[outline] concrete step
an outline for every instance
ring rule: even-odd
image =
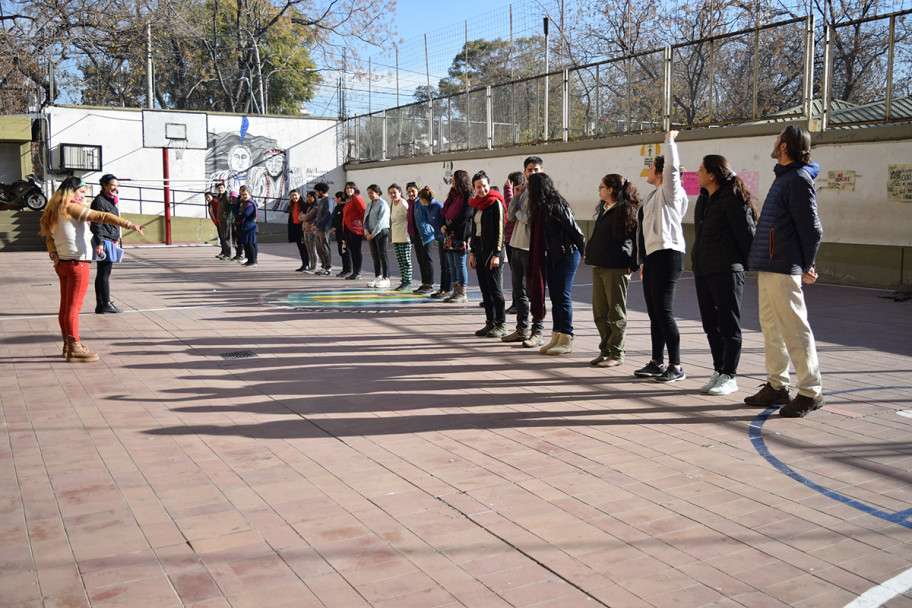
[[[43,251],[46,246],[44,237],[39,236],[41,213],[28,210],[5,210],[0,212],[0,251]]]

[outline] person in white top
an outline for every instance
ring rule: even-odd
[[[651,377],[660,382],[672,382],[686,378],[681,364],[679,331],[674,316],[673,307],[676,284],[684,269],[685,243],[682,222],[688,206],[688,199],[681,183],[679,156],[675,139],[679,131],[671,130],[665,136],[667,156],[657,156],[650,167],[647,182],[657,188],[645,198],[638,215],[638,263],[642,264],[641,276],[650,324],[652,359],[646,366],[634,372],[637,377]],[[664,351],[667,346],[669,360],[667,368],[664,364]]]
[[[405,291],[411,289],[412,277],[412,263],[411,259],[412,245],[408,232],[409,201],[403,198],[401,187],[395,183],[389,186],[388,191],[390,199],[390,238],[393,244],[400,272],[401,282],[393,291]]]
[[[69,177],[63,181],[48,203],[40,221],[40,234],[46,238],[48,252],[60,281],[61,297],[58,318],[64,341],[62,356],[69,362],[93,362],[99,359],[98,355],[81,344],[79,338],[79,315],[89,283],[90,265],[94,249],[91,242],[92,234],[89,227],[90,222],[114,225],[143,233],[143,227],[113,214],[92,210],[85,205],[86,186],[84,181],[77,177]]]

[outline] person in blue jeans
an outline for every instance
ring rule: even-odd
[[[553,356],[572,353],[573,328],[572,321],[572,285],[585,245],[585,238],[575,219],[568,203],[555,187],[551,178],[546,173],[536,173],[528,177],[529,206],[531,219],[530,266],[533,272],[542,261],[546,264],[548,289],[552,307],[552,340],[540,348],[540,353]]]

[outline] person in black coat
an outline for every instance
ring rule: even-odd
[[[712,354],[714,373],[700,391],[712,395],[727,395],[739,390],[735,378],[740,357],[742,340],[740,321],[740,314],[744,277],[758,216],[752,195],[741,179],[732,170],[724,156],[709,155],[704,157],[698,172],[698,180],[702,191],[696,202],[694,217],[695,238],[691,251],[692,263],[701,318]]]
[[[600,201],[594,230],[586,245],[585,262],[593,267],[593,318],[600,335],[599,354],[589,365],[600,367],[612,367],[620,365],[624,360],[627,317],[627,295],[631,274],[638,269],[637,256],[637,214],[641,201],[637,188],[625,178],[617,174],[609,174],[604,177],[599,186]]]
[[[116,244],[120,241],[121,235],[119,226],[93,222],[90,227],[97,268],[96,278],[94,284],[96,299],[95,314],[105,314],[122,313],[122,309],[117,308],[111,300],[110,291],[110,277],[114,262],[105,255],[105,241]],[[119,217],[118,204],[119,181],[113,174],[106,174],[100,180],[102,191],[96,196],[91,205],[91,209],[111,214]]]

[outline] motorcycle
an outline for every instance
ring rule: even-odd
[[[0,183],[0,205],[3,205],[16,208],[27,208],[35,211],[39,211],[43,210],[47,203],[47,199],[38,181],[34,175],[28,175],[26,179],[21,179],[11,184],[4,184]]]

